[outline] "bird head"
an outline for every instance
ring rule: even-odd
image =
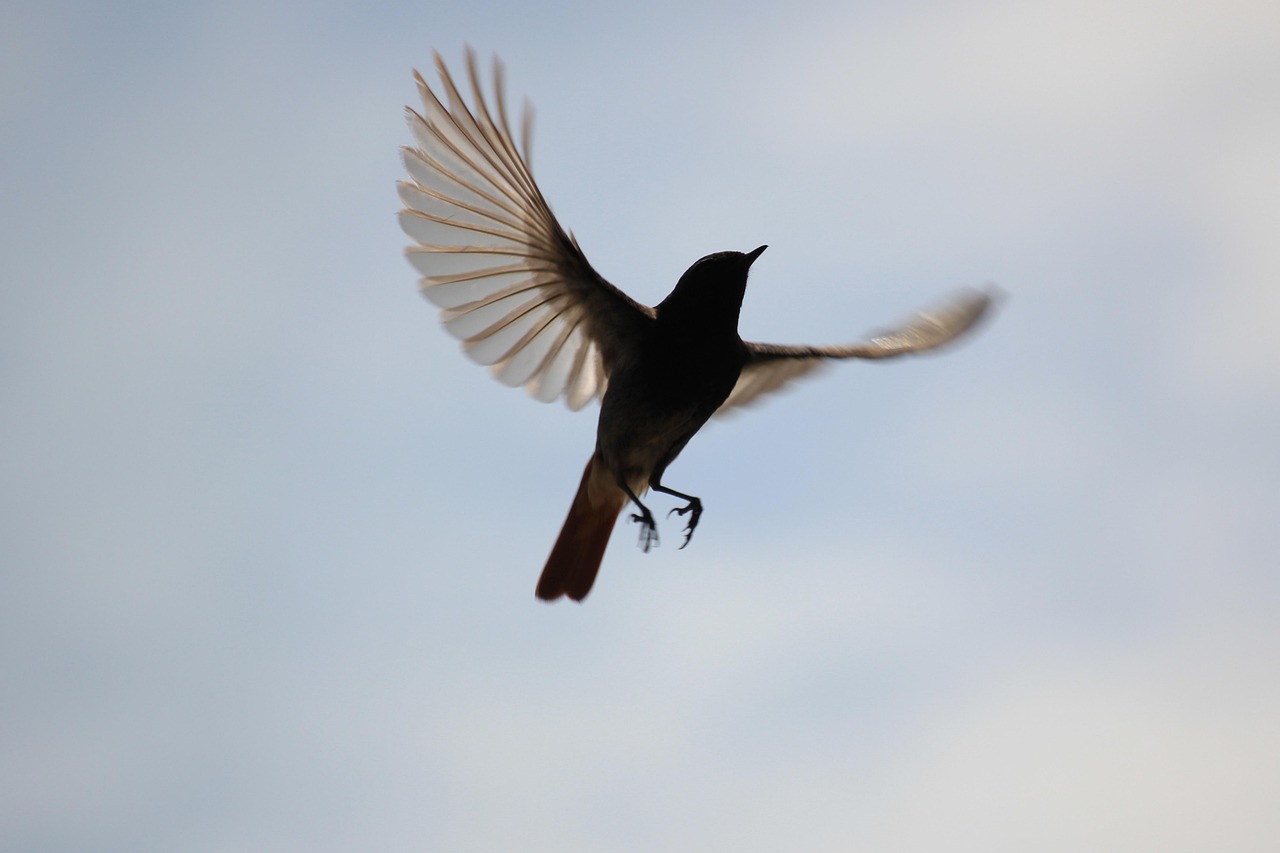
[[[763,245],[749,252],[726,251],[710,254],[696,261],[681,277],[674,289],[656,308],[659,319],[667,321],[695,321],[700,323],[731,322],[735,330],[749,271],[752,264],[767,247]]]

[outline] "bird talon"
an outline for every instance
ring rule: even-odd
[[[673,509],[672,512],[676,513],[682,516],[689,514],[690,516],[689,522],[684,531],[685,536],[684,541],[680,547],[681,550],[688,545],[691,540],[693,533],[699,522],[703,510],[701,501],[697,498],[693,498],[690,503],[682,507]]]
[[[659,545],[659,539],[656,524],[651,513],[645,508],[643,514],[634,512],[631,516],[631,521],[641,523],[641,529],[638,543],[643,552],[648,553],[651,548]]]

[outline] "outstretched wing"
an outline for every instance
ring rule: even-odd
[[[438,52],[435,56],[444,100],[415,71],[423,112],[407,109],[407,119],[417,145],[402,149],[410,179],[399,183],[401,227],[414,242],[406,253],[421,277],[423,295],[440,308],[446,330],[463,341],[463,350],[507,385],[524,386],[537,399],[549,402],[561,396],[575,410],[602,393],[619,353],[653,320],[653,310],[632,300],[594,271],[572,237],[560,227],[536,184],[527,162],[531,122],[526,109],[519,148],[507,121],[499,62],[494,63],[496,117],[485,102],[473,52],[467,51],[467,69],[474,107],[468,108]]]
[[[974,326],[986,313],[994,301],[994,292],[966,288],[928,311],[921,312],[897,328],[875,333],[865,341],[843,346],[795,346],[747,343],[748,360],[733,391],[716,414],[721,414],[735,407],[751,403],[764,394],[777,390],[789,382],[810,373],[832,359],[879,359],[932,350],[951,342]]]

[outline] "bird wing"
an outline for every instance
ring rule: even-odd
[[[490,369],[505,384],[524,387],[537,399],[548,402],[562,397],[573,410],[602,395],[609,375],[625,347],[640,336],[655,312],[628,297],[595,272],[573,239],[558,223],[536,184],[527,162],[531,123],[528,109],[524,114],[521,145],[517,147],[506,116],[500,63],[494,63],[496,117],[485,102],[473,52],[467,51],[467,69],[474,107],[468,108],[438,52],[435,57],[444,100],[415,71],[423,112],[407,108],[407,121],[417,144],[401,149],[410,179],[399,182],[401,228],[414,241],[407,251],[408,259],[422,275],[420,285],[424,296],[441,309],[445,328],[463,342],[464,353]]]
[[[745,343],[748,351],[747,361],[733,390],[717,414],[754,402],[758,398],[818,369],[832,359],[879,359],[932,350],[949,343],[973,327],[988,311],[997,297],[992,290],[964,289],[926,311],[920,312],[897,327],[874,333],[863,341],[847,345],[827,346],[795,346],[757,343]]]

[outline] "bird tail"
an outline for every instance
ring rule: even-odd
[[[612,480],[598,454],[594,454],[585,468],[580,485],[558,538],[543,570],[536,589],[536,597],[550,602],[564,595],[579,602],[588,594],[595,580],[616,520],[628,497]]]

